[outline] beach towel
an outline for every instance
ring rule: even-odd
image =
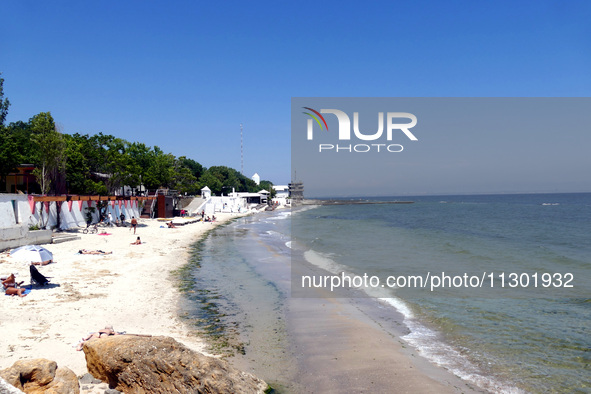
[[[35,282],[39,285],[44,286],[49,283],[49,282],[48,278],[41,274],[34,265],[30,265],[30,268],[31,282]]]

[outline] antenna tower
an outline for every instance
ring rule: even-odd
[[[243,126],[241,122],[240,127],[241,133],[241,174],[244,175],[243,157]]]

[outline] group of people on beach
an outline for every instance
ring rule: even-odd
[[[127,226],[126,221],[126,217],[122,212],[119,216],[114,222],[113,220],[113,216],[111,212],[109,212],[105,215],[101,213],[99,220],[99,223],[103,222],[107,225],[112,227],[114,226],[121,227],[125,227]]]
[[[2,277],[0,279],[6,295],[25,297],[27,288],[20,287],[25,282],[23,281],[17,282],[14,272],[8,276]],[[90,255],[109,255],[113,253],[112,251],[108,252],[101,250],[96,250],[80,249],[77,254]],[[36,262],[31,261],[30,265],[44,266],[55,262],[52,258],[41,262],[35,261]],[[138,223],[137,218],[132,217],[130,224],[130,232],[132,228],[135,235]],[[138,236],[135,242],[131,243],[133,245],[138,245],[142,244],[140,237]],[[107,219],[111,224],[112,220],[110,212],[107,217]],[[121,219],[123,223],[126,217],[121,213]]]
[[[201,215],[201,220],[204,222],[212,222],[216,220],[216,219],[215,215],[212,215],[212,217],[208,216],[205,215],[205,211],[203,209],[200,215]]]

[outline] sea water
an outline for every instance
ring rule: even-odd
[[[277,379],[289,390],[294,371],[290,369],[289,338],[282,309],[288,297],[301,294],[292,288],[294,277],[289,274],[290,259],[301,258],[330,275],[365,275],[379,277],[382,284],[388,276],[465,275],[478,277],[483,285],[442,288],[381,287],[367,287],[347,294],[353,297],[373,297],[377,303],[405,316],[404,323],[408,330],[403,338],[430,361],[483,388],[496,392],[591,392],[591,340],[588,335],[591,312],[591,193],[551,194],[406,197],[414,204],[361,204],[307,207],[300,210],[275,212],[244,219],[216,231],[202,244],[198,253],[200,266],[192,271],[196,289],[209,295],[201,301],[193,299],[190,316],[198,316],[204,303],[214,303],[219,312],[203,316],[203,321],[217,321],[226,331],[233,326],[247,344],[262,330],[267,345],[264,356],[284,374]],[[370,202],[389,201],[393,198],[364,199]]]

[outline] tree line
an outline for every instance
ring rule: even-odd
[[[165,153],[157,146],[152,147],[140,142],[130,142],[112,135],[100,133],[93,135],[75,133],[71,134],[60,133],[50,112],[42,112],[30,118],[27,122],[19,121],[6,124],[6,119],[10,102],[4,97],[3,84],[4,80],[0,75],[0,187],[6,183],[7,175],[16,171],[18,166],[25,163],[34,165],[33,173],[39,186],[41,194],[78,194],[111,195],[121,191],[122,186],[138,187],[142,186],[146,189],[166,188],[189,194],[199,194],[202,187],[208,186],[214,195],[228,194],[234,190],[244,192],[257,192],[263,188],[275,195],[271,181],[261,181],[259,185],[236,170],[225,166],[214,166],[207,168],[196,161],[185,156],[177,157],[170,153]]]

